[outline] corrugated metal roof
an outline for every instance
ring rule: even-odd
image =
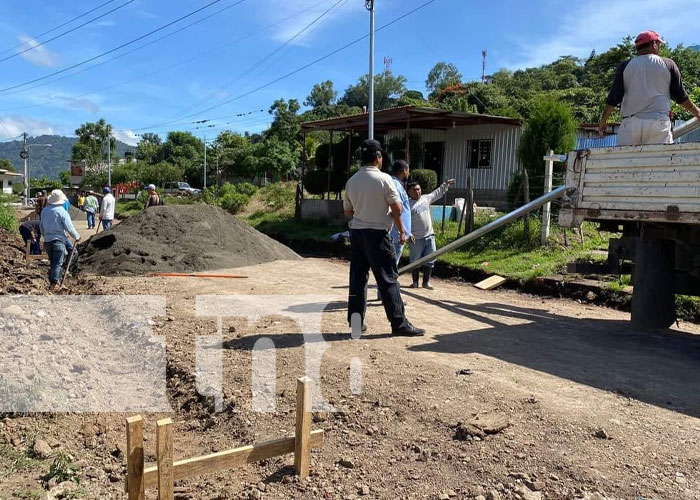
[[[609,135],[602,138],[577,138],[576,145],[576,150],[585,149],[593,149],[609,147],[613,147],[617,146],[617,135]]]

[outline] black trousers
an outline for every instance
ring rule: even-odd
[[[351,256],[349,286],[348,313],[348,324],[354,313],[359,313],[362,319],[363,325],[366,312],[366,291],[370,268],[377,283],[387,318],[391,324],[392,331],[409,325],[405,315],[403,302],[400,295],[400,290],[398,282],[398,270],[393,245],[388,231],[369,229],[351,230]]]

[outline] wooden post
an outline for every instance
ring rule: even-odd
[[[468,194],[464,199],[463,209],[462,210],[458,224],[458,227],[456,236],[459,237],[461,232],[462,224],[465,223],[465,229],[466,227],[466,222],[465,220],[467,207],[468,199]]]
[[[528,173],[526,169],[524,169],[523,174],[523,188],[524,204],[528,204],[530,202],[529,185],[529,178]],[[529,212],[524,215],[524,234],[527,242],[530,243],[530,216]]]
[[[473,183],[471,175],[469,175],[467,181],[467,201],[469,205],[467,213],[467,220],[465,223],[465,235],[473,231],[474,219],[474,211],[473,204],[474,206],[473,187]]]
[[[411,126],[410,115],[407,119],[406,135],[405,139],[406,159],[406,163],[407,161],[410,165],[410,136]]]
[[[157,454],[158,478],[158,500],[174,500],[174,494],[173,452],[173,421],[169,418],[157,421],[156,431],[157,430],[156,438]]]
[[[31,241],[29,239],[26,243],[26,265],[29,266],[30,262],[31,258],[30,260]]]
[[[295,455],[295,468],[298,475],[302,478],[308,477],[310,471],[311,431],[312,385],[311,379],[307,377],[301,377],[297,381],[296,416]]]
[[[551,203],[549,202],[543,206],[542,215],[541,245],[546,245],[550,230],[551,207]],[[545,162],[544,194],[550,193],[552,189],[553,166],[554,162],[552,158],[554,154],[553,150],[549,150],[548,154],[548,158]]]
[[[348,134],[347,138],[348,140],[347,155],[346,176],[346,181],[349,180],[350,176],[351,161],[352,149],[352,137],[353,133],[352,128],[350,128]]]
[[[134,416],[126,419],[127,427],[127,482],[128,500],[144,500],[145,496],[144,469],[143,427],[143,420],[141,416]]]
[[[331,186],[331,178],[333,166],[333,155],[332,157],[333,151],[333,129],[330,132],[329,148],[328,171],[327,182],[327,186],[328,200],[330,200]]]

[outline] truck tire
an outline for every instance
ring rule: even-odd
[[[675,261],[675,241],[656,238],[640,237],[636,246],[633,295],[632,302],[632,325],[637,328],[647,329],[654,328],[667,328],[674,324],[676,319],[675,308],[675,290],[674,283]]]

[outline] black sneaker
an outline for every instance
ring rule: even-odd
[[[417,328],[410,324],[406,326],[398,329],[392,330],[392,335],[399,336],[423,336],[425,333],[425,329]]]

